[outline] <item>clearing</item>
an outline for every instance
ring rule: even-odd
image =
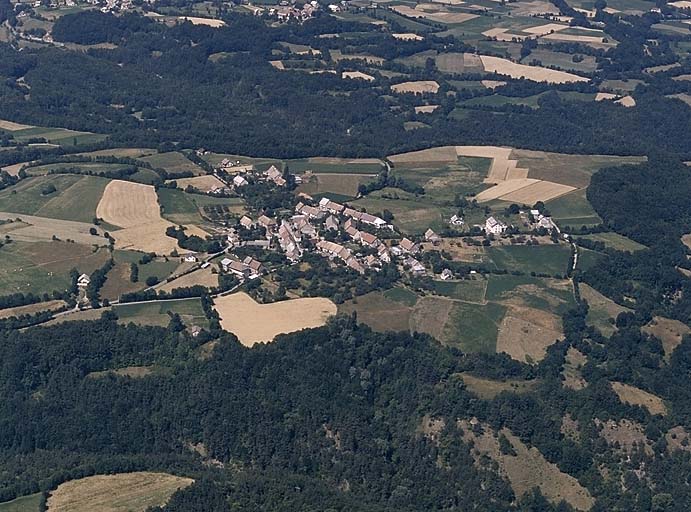
[[[531,364],[542,360],[546,354],[546,349],[563,337],[561,318],[550,312],[534,308],[522,307],[510,307],[500,324],[496,345],[496,353],[506,353],[513,359]]]
[[[586,319],[587,323],[596,327],[605,336],[611,336],[616,330],[614,322],[619,314],[623,312],[630,311],[628,308],[621,306],[603,295],[593,288],[584,283],[579,283],[579,288],[581,296],[588,304],[589,308]]]
[[[427,93],[436,94],[439,89],[439,84],[435,81],[412,81],[396,84],[391,86],[392,91],[399,93],[405,93],[422,94]]]
[[[398,289],[388,290],[385,294],[378,292],[372,292],[348,301],[338,306],[338,313],[348,315],[357,312],[357,321],[367,325],[377,332],[394,331],[409,331],[410,319],[412,309],[407,305],[390,297],[389,292]]]
[[[563,385],[566,387],[576,391],[583,389],[587,386],[587,382],[582,375],[581,369],[587,362],[587,357],[577,349],[573,347],[569,347],[566,355],[562,373],[563,377]]]
[[[242,292],[215,298],[214,307],[221,317],[221,325],[226,331],[234,333],[243,345],[250,347],[259,342],[270,342],[278,335],[321,326],[325,324],[328,318],[337,313],[337,307],[331,300],[324,298],[301,298],[266,304],[259,304],[246,293]]]
[[[685,324],[677,320],[669,319],[664,317],[656,316],[648,324],[641,329],[645,333],[654,336],[660,340],[664,349],[666,359],[670,358],[673,351],[682,341],[684,336],[691,334],[691,329]]]
[[[648,410],[651,415],[657,415],[655,414],[667,415],[667,409],[661,398],[653,394],[633,386],[619,382],[612,382],[611,385],[613,390],[618,396],[621,401],[627,404],[641,406]]]
[[[567,72],[554,70],[537,66],[529,66],[515,63],[507,59],[491,56],[481,55],[480,58],[485,71],[491,73],[496,73],[509,76],[513,78],[525,78],[533,81],[559,84],[577,82],[586,82],[590,79]]]
[[[479,377],[466,372],[458,374],[466,386],[472,393],[485,400],[492,400],[498,395],[503,392],[509,392],[519,394],[530,392],[536,385],[536,381],[529,381],[510,379],[503,381]]]
[[[63,483],[55,490],[51,492],[47,502],[47,512],[91,512],[97,510],[101,512],[144,512],[150,507],[157,507],[165,505],[169,499],[175,492],[192,484],[194,479],[163,473],[141,472],[107,475],[97,475]]]

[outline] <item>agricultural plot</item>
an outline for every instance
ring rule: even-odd
[[[410,331],[410,318],[412,311],[410,301],[395,300],[390,292],[403,289],[393,289],[384,293],[374,292],[358,297],[354,300],[350,300],[338,306],[338,313],[348,315],[356,311],[358,321],[367,325],[374,330],[379,332],[390,331]],[[418,297],[409,292],[413,295],[413,305]]]
[[[168,254],[177,248],[177,241],[173,238],[166,236],[165,231],[171,224],[161,217],[159,205],[154,187],[125,181],[115,180],[110,182],[106,188],[96,210],[97,216],[110,224],[124,228],[113,233],[116,243],[116,248],[135,250],[160,254]]]
[[[16,316],[18,317],[22,315],[32,315],[44,311],[55,311],[65,306],[65,302],[61,300],[52,300],[49,301],[3,309],[0,310],[0,319]],[[0,506],[0,512],[2,512],[2,508]]]
[[[0,129],[11,133],[14,139],[20,142],[25,142],[31,139],[44,138],[48,143],[64,146],[74,146],[97,143],[106,139],[107,135],[70,130],[62,128],[53,128],[39,127],[19,124],[8,121],[0,121]]]
[[[159,507],[165,505],[169,499],[176,491],[187,487],[193,483],[193,479],[162,473],[142,472],[106,475],[97,475],[63,483],[50,493],[47,503],[47,512],[91,512],[97,510],[103,512],[144,512],[151,507]]]
[[[191,172],[195,175],[202,175],[206,174],[204,170],[195,164],[182,154],[178,152],[168,152],[166,153],[160,153],[140,158],[141,161],[146,162],[153,166],[155,168],[162,168],[172,175],[179,174],[185,172]]]
[[[288,300],[269,304],[260,304],[256,302],[248,295],[244,293],[236,293],[216,298],[214,302],[214,307],[219,314],[223,329],[236,335],[243,345],[250,347],[257,343],[270,342],[280,334],[285,334],[308,328],[318,327],[324,325],[328,318],[336,314],[337,308],[333,302],[324,298],[304,298]]]
[[[577,190],[546,203],[546,205],[554,220],[560,225],[578,228],[582,226],[591,226],[601,224],[601,219],[587,200],[585,190]]]
[[[0,212],[0,235],[9,236],[12,240],[30,242],[43,241],[47,242],[56,240],[71,241],[76,243],[99,246],[105,246],[109,243],[103,236],[103,228],[96,227],[92,224],[39,217]],[[91,229],[96,229],[96,235],[91,234]]]
[[[653,394],[639,388],[619,382],[612,382],[611,385],[613,390],[617,395],[621,401],[630,405],[636,405],[647,409],[650,414],[655,415],[667,415],[667,409],[661,398]]]
[[[195,201],[196,195],[186,193],[177,189],[163,188],[157,189],[158,200],[161,206],[161,213],[165,219],[176,224],[199,224],[202,220]]]
[[[436,94],[438,91],[440,86],[436,81],[424,80],[422,81],[413,81],[396,84],[391,86],[391,90],[396,93],[403,94],[403,93],[422,94]]]
[[[657,338],[661,341],[665,354],[668,361],[676,347],[680,345],[684,337],[691,334],[691,329],[685,324],[677,320],[670,319],[663,317],[655,316],[649,323],[642,328],[642,331]]]
[[[225,184],[218,178],[212,175],[206,175],[202,176],[198,176],[190,178],[180,178],[175,180],[178,188],[184,190],[189,186],[190,186],[202,192],[207,193],[219,188],[224,188]]]
[[[109,259],[110,255],[106,249],[95,249],[91,246],[64,242],[50,242],[14,242],[3,246],[0,250],[0,288],[6,293],[29,292],[39,294],[68,289],[71,283],[69,271],[73,268],[77,268],[80,273],[90,273],[99,268]]]
[[[546,353],[547,348],[561,339],[563,335],[560,317],[546,310],[524,307],[511,307],[504,317],[499,329],[496,345],[496,352],[509,354],[513,359],[531,364],[543,359]]]
[[[439,231],[448,226],[448,219],[453,213],[455,209],[448,207],[440,207],[423,200],[385,198],[381,195],[387,193],[386,189],[369,195],[361,199],[351,202],[355,208],[364,208],[371,213],[380,213],[386,208],[394,214],[394,224],[406,234],[420,234],[429,228]],[[405,192],[399,192],[399,196],[406,197]]]
[[[169,292],[177,288],[182,288],[196,286],[203,286],[209,288],[209,289],[218,287],[218,274],[212,272],[212,267],[208,267],[205,269],[200,269],[166,283],[157,288],[159,290]]]
[[[298,191],[308,194],[318,199],[321,197],[328,196],[335,200],[333,196],[340,197],[353,198],[357,196],[359,186],[370,182],[374,179],[376,175],[353,174],[340,174],[330,173],[328,174],[312,174],[303,176],[303,183],[299,186]]]
[[[520,497],[537,486],[545,498],[556,505],[563,500],[577,510],[588,510],[594,505],[594,500],[586,489],[573,477],[560,471],[556,464],[548,462],[537,448],[527,446],[509,430],[505,428],[496,433],[489,425],[481,425],[480,429],[474,428],[467,420],[460,420],[458,426],[463,430],[463,441],[474,443],[471,452],[477,466],[482,466],[487,457],[498,463],[498,473],[508,480],[516,496]],[[506,453],[501,449],[498,437],[499,433],[503,435],[511,445],[511,453]]]
[[[142,303],[117,305],[113,307],[113,311],[117,314],[119,322],[124,324],[133,323],[140,325],[148,325],[165,327],[169,324],[171,314],[179,314],[184,324],[188,327],[195,326],[208,327],[208,320],[206,317],[199,298],[191,298],[187,299],[167,300]]]
[[[612,232],[608,232],[606,233],[600,233],[580,236],[580,238],[596,241],[604,243],[606,247],[621,251],[633,252],[645,249],[645,246],[620,234]]]
[[[582,60],[578,62],[574,61],[574,55],[566,53],[549,50],[541,48],[538,48],[531,51],[530,55],[522,60],[526,64],[537,60],[541,65],[551,67],[556,67],[564,70],[585,73],[593,73],[597,68],[597,63],[595,57],[586,55],[581,55]]]
[[[26,173],[31,176],[39,176],[47,174],[52,171],[66,168],[85,174],[101,174],[109,172],[116,172],[128,168],[128,165],[120,164],[112,164],[92,162],[63,162],[59,163],[31,166],[25,169]]]
[[[581,296],[588,304],[589,308],[586,319],[587,323],[599,329],[602,334],[606,336],[611,336],[616,330],[614,322],[620,313],[630,311],[629,309],[617,304],[600,293],[585,283],[580,283],[579,288]]]
[[[442,341],[451,346],[455,346],[466,352],[496,353],[497,349],[497,342],[500,326],[506,311],[505,307],[496,303],[488,303],[484,305],[456,302],[453,303],[448,315],[448,321],[443,328]]]
[[[484,303],[487,281],[483,279],[475,280],[445,281],[434,281],[433,286],[434,292],[441,295],[466,302],[480,303]]]
[[[107,179],[90,176],[62,175],[51,175],[22,180],[16,185],[0,192],[0,211],[42,217],[80,222],[92,222],[96,214],[96,208],[108,183]]]
[[[140,290],[145,288],[147,278],[154,277],[161,281],[165,280],[179,265],[177,258],[166,259],[166,258],[156,258],[149,263],[143,264],[138,263],[142,255],[140,252],[116,250],[113,253],[114,266],[107,275],[107,279],[101,290],[101,296],[110,300],[117,299],[123,294]],[[137,263],[138,273],[138,280],[135,284],[130,280],[131,274],[131,263]]]
[[[568,245],[562,244],[553,244],[549,245],[529,246],[522,245],[496,246],[487,249],[487,254],[497,269],[517,270],[528,274],[532,273],[553,275],[557,274],[562,275],[567,272],[570,255],[570,249]]]

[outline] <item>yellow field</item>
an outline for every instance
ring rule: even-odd
[[[375,77],[365,73],[358,71],[343,71],[342,74],[342,78],[347,79],[360,79],[368,81],[374,81]]]
[[[647,409],[653,415],[657,414],[666,415],[668,411],[661,398],[653,394],[630,385],[618,382],[611,382],[612,388],[622,402],[632,405],[638,405]]]
[[[521,179],[513,179],[499,182],[496,185],[477,194],[476,198],[478,202],[484,202],[500,198],[503,196],[510,194],[534,184],[539,183],[539,180],[528,178],[523,178]]]
[[[156,288],[159,290],[169,292],[176,288],[193,287],[191,286],[200,285],[209,288],[214,288],[218,286],[218,274],[212,273],[212,267],[208,267],[205,269],[200,269],[185,275],[168,283],[166,283]]]
[[[174,180],[179,188],[185,190],[189,185],[203,192],[209,192],[217,188],[225,187],[224,183],[216,177],[212,175],[204,175],[195,177],[176,179]]]
[[[391,86],[392,91],[399,93],[412,93],[416,94],[431,93],[436,93],[439,89],[439,84],[435,81],[425,80],[427,81],[414,81],[397,84]]]
[[[336,314],[338,308],[331,300],[324,298],[304,298],[288,300],[269,304],[259,304],[245,293],[236,293],[214,299],[214,308],[221,318],[221,324],[224,329],[235,334],[243,345],[250,347],[259,342],[270,342],[278,335],[321,326],[325,324],[328,318]]]
[[[424,164],[432,162],[442,162],[455,163],[457,159],[456,149],[452,146],[445,146],[443,147],[438,147],[422,150],[398,154],[389,156],[389,160],[395,164],[412,164],[419,163]]]
[[[53,300],[50,301],[4,309],[0,310],[0,319],[7,318],[12,316],[29,315],[44,311],[51,311],[56,310],[65,305],[65,302],[61,300]]]
[[[111,233],[116,241],[115,248],[136,250],[161,254],[168,254],[177,248],[177,241],[165,234],[166,228],[173,225],[161,217],[157,195],[153,186],[117,180],[113,180],[106,187],[97,208],[96,215],[108,223],[125,228]]]
[[[532,81],[553,83],[556,84],[576,82],[587,82],[589,79],[570,73],[550,69],[537,66],[529,66],[515,63],[506,59],[492,56],[481,55],[480,58],[485,71],[507,75],[513,78],[525,78]]]
[[[195,25],[202,25],[209,26],[215,28],[222,27],[226,25],[224,21],[217,19],[194,17],[183,16],[178,18],[182,21],[189,21]]]
[[[142,472],[108,475],[97,475],[67,482],[62,484],[55,490],[51,492],[47,502],[47,512],[143,512],[150,507],[163,506],[176,491],[192,484],[194,480],[190,478],[180,477],[164,473]]]
[[[16,131],[25,129],[32,128],[32,126],[13,122],[5,120],[0,120],[0,129],[5,130],[12,131]]]
[[[505,195],[501,196],[502,200],[514,202],[520,204],[526,204],[531,205],[539,201],[547,201],[561,196],[575,190],[575,187],[547,181],[539,181]]]

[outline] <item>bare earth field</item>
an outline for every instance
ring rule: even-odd
[[[185,190],[189,185],[203,192],[209,192],[217,188],[225,187],[224,183],[216,177],[212,175],[206,175],[202,176],[198,176],[189,178],[181,178],[175,180],[179,189]]]
[[[497,353],[503,352],[509,354],[515,360],[532,363],[542,360],[546,353],[547,348],[560,339],[563,335],[560,317],[549,312],[533,308],[524,308],[510,307],[500,326],[497,341]]]
[[[529,66],[515,63],[507,59],[497,57],[482,55],[480,58],[486,72],[495,73],[511,76],[513,78],[525,78],[529,80],[556,84],[576,82],[586,82],[590,80],[587,78],[567,72],[554,70],[537,66]]]
[[[243,345],[250,347],[259,342],[270,342],[278,335],[321,326],[325,324],[328,318],[338,313],[336,305],[328,299],[322,298],[304,298],[288,300],[269,304],[260,304],[245,293],[237,293],[219,297],[214,300],[214,307],[221,317],[221,325],[226,331],[234,333]]]
[[[415,81],[396,84],[391,86],[392,91],[399,93],[412,93],[416,94],[431,93],[436,93],[439,89],[439,84],[435,81],[425,80],[427,81]]]
[[[164,506],[173,493],[192,484],[194,480],[190,478],[180,477],[164,473],[142,472],[108,475],[98,475],[70,481],[62,484],[55,490],[51,492],[47,502],[47,512],[144,512],[150,507]]]
[[[653,394],[630,385],[618,382],[611,382],[612,388],[622,402],[632,405],[638,405],[647,409],[653,415],[657,414],[666,415],[667,409],[661,398]]]
[[[537,448],[527,446],[509,430],[505,428],[497,432],[487,425],[482,424],[482,432],[478,433],[468,421],[462,419],[457,425],[464,431],[463,440],[474,444],[471,452],[477,466],[483,467],[487,465],[487,456],[498,464],[499,474],[508,480],[515,494],[519,498],[536,486],[550,502],[557,504],[563,499],[577,510],[589,510],[595,502],[588,491],[573,477],[560,471],[556,465],[547,461]],[[504,435],[515,451],[516,455],[502,453],[498,439],[499,434]]]
[[[168,254],[177,248],[177,241],[173,238],[166,236],[165,232],[166,228],[173,225],[161,217],[157,195],[153,186],[117,180],[113,180],[106,187],[97,208],[97,216],[110,224],[124,228],[113,233],[117,249],[129,249],[160,254]]]
[[[669,359],[673,351],[682,341],[683,337],[691,333],[691,329],[685,324],[679,321],[657,316],[654,316],[652,321],[642,328],[643,332],[654,336],[660,339],[664,349],[666,358]]]

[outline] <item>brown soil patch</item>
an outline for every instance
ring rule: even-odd
[[[502,321],[499,330],[496,349],[498,353],[504,352],[519,361],[533,363],[543,359],[549,346],[558,341],[563,335],[560,318],[549,312],[533,308],[525,308],[511,307]]]
[[[457,156],[455,148],[452,146],[444,146],[394,155],[390,156],[389,159],[394,164],[421,164],[442,163],[453,163],[457,162]]]
[[[630,385],[618,382],[611,382],[612,388],[622,402],[632,405],[637,405],[645,408],[653,415],[657,414],[666,415],[667,409],[661,398],[651,393]]]
[[[654,336],[660,340],[664,349],[666,358],[669,359],[673,351],[682,341],[683,337],[691,333],[691,329],[685,324],[679,321],[662,317],[656,316],[645,326],[641,330],[647,334]]]
[[[51,492],[47,504],[47,511],[52,512],[92,512],[97,510],[101,512],[143,512],[150,507],[163,506],[173,493],[192,484],[195,480],[163,473],[140,472],[109,475],[98,475],[70,481],[62,484],[55,490]]]
[[[529,392],[537,385],[537,381],[509,380],[502,381],[478,377],[465,372],[458,375],[463,381],[467,388],[473,393],[479,397],[486,400],[491,400],[503,392],[510,392],[520,394]]]
[[[643,446],[646,453],[653,454],[650,441],[646,436],[642,425],[634,421],[627,419],[622,419],[618,421],[610,420],[603,422],[599,419],[595,419],[595,424],[601,428],[600,435],[609,445],[614,445],[618,446],[620,450],[626,453],[630,453],[634,450],[636,446]]]
[[[410,321],[411,327],[411,331],[415,331],[425,333],[443,342],[444,328],[449,318],[449,315],[453,307],[454,301],[436,297],[422,297],[418,301],[413,310]]]
[[[356,298],[356,301],[352,300],[347,301],[338,307],[339,314],[344,314],[349,315],[357,311],[357,320],[369,326],[374,330],[379,332],[392,331],[409,331],[412,308],[408,307],[403,304],[389,299],[379,292],[373,292]]]
[[[672,428],[664,435],[667,442],[667,448],[669,452],[680,451],[691,452],[691,434],[688,433],[683,426],[677,426]]]
[[[0,120],[0,129],[10,131],[17,131],[25,129],[32,128],[32,126],[13,122],[6,120]]]
[[[429,415],[424,415],[417,430],[424,436],[438,445],[440,435],[446,425],[444,418],[434,418]]]
[[[176,288],[184,288],[199,285],[209,288],[216,288],[218,285],[218,274],[212,272],[211,265],[205,269],[200,269],[173,280],[156,288],[159,290],[169,292]]]
[[[691,234],[686,234],[681,237],[682,244],[683,243],[687,248],[691,249]]]
[[[587,383],[581,373],[581,367],[587,363],[587,357],[574,347],[569,347],[566,356],[562,374],[564,378],[563,385],[568,388],[578,391],[586,387]]]
[[[482,467],[487,465],[485,457],[489,457],[499,465],[499,475],[507,478],[515,494],[519,498],[537,486],[543,495],[551,502],[556,504],[563,500],[578,510],[588,510],[593,506],[594,501],[587,489],[581,486],[575,478],[560,471],[556,465],[547,461],[541,453],[535,447],[529,448],[509,430],[505,428],[498,432],[493,431],[489,426],[480,424],[474,427],[468,421],[462,420],[457,424],[464,431],[463,440],[474,443],[471,453],[475,460],[475,464]],[[497,438],[498,434],[503,434],[513,447],[516,455],[505,454],[501,453],[499,442]]]
[[[168,254],[177,248],[177,241],[173,238],[166,236],[165,231],[172,224],[161,217],[157,195],[153,186],[118,180],[113,180],[106,187],[97,208],[97,216],[110,224],[125,228],[111,233],[116,241],[116,248],[136,250],[161,254]]]
[[[250,347],[259,342],[270,342],[279,334],[289,333],[309,328],[319,327],[325,324],[328,318],[338,313],[336,305],[328,299],[322,298],[305,298],[288,300],[269,304],[260,304],[256,302],[246,293],[242,292],[215,298],[214,307],[221,317],[221,326],[227,331],[235,334],[243,345]]]

